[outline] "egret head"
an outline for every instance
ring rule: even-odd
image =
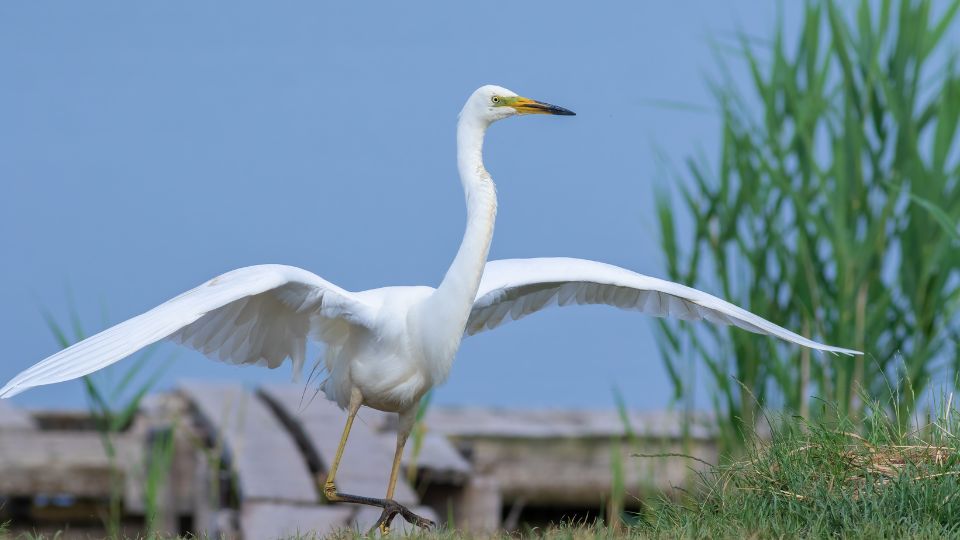
[[[487,123],[491,123],[501,119],[517,115],[534,114],[569,115],[575,115],[575,113],[567,109],[546,103],[523,97],[505,88],[494,85],[486,85],[476,90],[467,101],[460,116],[469,115]]]

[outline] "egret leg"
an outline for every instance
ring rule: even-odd
[[[398,444],[387,492],[387,497],[383,499],[348,494],[337,491],[335,484],[335,478],[349,435],[353,422],[362,403],[362,396],[356,388],[352,393],[348,409],[348,415],[338,448],[324,484],[324,494],[328,501],[360,504],[379,507],[384,509],[383,513],[374,528],[379,528],[385,534],[389,534],[389,522],[399,513],[409,522],[424,528],[433,527],[433,522],[414,513],[392,499],[398,474],[403,448],[412,426],[412,415],[409,422],[404,421],[405,415],[401,415],[401,427],[398,434]],[[411,424],[404,428],[407,423]]]
[[[347,499],[355,497],[351,495],[343,494],[337,492],[335,486],[335,478],[353,422],[362,404],[362,394],[355,388],[351,393],[351,399],[348,408],[348,415],[337,450],[324,484],[324,494],[329,501],[334,502],[357,502],[363,504],[367,504],[364,502]]]
[[[415,417],[415,410],[401,412],[395,453],[385,499],[394,503],[385,507],[380,517],[370,532],[378,528],[383,536],[389,535],[390,525],[397,514],[402,515],[406,521],[425,529],[431,529],[435,524],[430,520],[417,515],[393,501],[393,497],[399,473],[404,447],[412,428]]]

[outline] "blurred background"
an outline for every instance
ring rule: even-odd
[[[765,36],[777,19],[777,8],[749,2],[691,10],[687,6],[623,5],[616,15],[551,3],[530,4],[537,18],[497,16],[502,7],[412,6],[315,6],[298,2],[266,10],[254,3],[220,7],[175,3],[142,7],[108,2],[82,6],[3,6],[0,57],[7,82],[0,89],[5,155],[0,170],[9,194],[0,202],[4,244],[2,314],[9,357],[0,367],[4,380],[57,349],[40,313],[44,309],[59,317],[68,312],[70,297],[90,331],[139,313],[222,272],[245,265],[273,262],[302,266],[352,291],[397,284],[438,284],[464,233],[465,208],[455,165],[455,120],[464,100],[481,84],[496,84],[577,111],[572,121],[543,118],[500,124],[491,131],[485,157],[502,199],[491,257],[576,256],[609,262],[644,273],[664,275],[653,194],[674,182],[658,170],[660,150],[677,158],[700,151],[716,156],[720,120],[705,77],[715,71],[714,40],[734,38],[738,27]],[[613,310],[590,308],[552,311],[494,334],[466,340],[450,382],[436,394],[437,403],[556,407],[611,407],[610,386],[621,380],[632,408],[662,408],[673,394],[654,345],[654,323]],[[159,385],[168,386],[183,376],[251,381],[290,381],[289,370],[236,370],[169,345],[159,355],[176,351],[176,360]],[[28,393],[17,399],[24,406],[83,406],[83,385],[76,382]],[[697,105],[685,111],[658,106],[663,101]]]
[[[464,211],[454,156],[456,114],[472,90],[488,82],[577,111],[573,120],[544,118],[498,124],[488,138],[484,160],[499,185],[500,209],[491,257],[573,256],[598,260],[700,287],[814,339],[868,352],[856,361],[811,354],[739,331],[659,321],[605,307],[553,310],[465,341],[449,381],[428,397],[406,459],[406,499],[443,521],[481,529],[516,528],[572,516],[618,518],[637,511],[646,499],[684,484],[699,465],[684,458],[632,458],[631,454],[684,453],[715,463],[737,454],[768,408],[812,419],[837,413],[857,418],[874,399],[896,421],[907,426],[931,389],[953,388],[957,373],[957,274],[960,84],[956,70],[957,4],[899,0],[836,6],[828,2],[627,3],[602,10],[564,2],[462,5],[257,4],[125,3],[0,5],[0,176],[6,194],[0,200],[0,302],[5,352],[0,377],[5,380],[70,342],[139,313],[230,268],[270,262],[298,265],[348,289],[439,282],[463,233]],[[281,534],[278,523],[322,527],[372,522],[377,516],[325,504],[317,488],[343,423],[338,411],[291,384],[289,369],[234,368],[165,343],[90,379],[35,389],[6,404],[0,429],[0,512],[17,527],[62,530],[220,531],[255,538]],[[343,465],[362,490],[376,496],[386,483],[394,419],[366,412],[368,459]]]

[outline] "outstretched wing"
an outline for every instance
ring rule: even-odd
[[[566,258],[533,258],[490,261],[485,267],[478,293],[466,327],[466,334],[472,335],[497,326],[508,320],[516,320],[554,304],[605,304],[625,309],[637,310],[658,317],[674,317],[684,320],[703,320],[722,325],[730,324],[752,332],[771,335],[813,349],[844,354],[863,354],[857,351],[821,344],[778,326],[748,311],[701,291],[679,284],[643,275],[618,267],[589,260]]]
[[[279,265],[260,265],[238,269],[219,276],[152,309],[60,351],[17,375],[0,390],[0,398],[8,398],[32,387],[74,379],[106,367],[157,341],[168,338],[191,347],[214,359],[236,364],[253,364],[276,368],[288,357],[293,359],[295,374],[300,372],[305,358],[306,339],[311,336],[329,343],[342,339],[354,326],[372,327],[375,310],[356,296],[301,268]]]

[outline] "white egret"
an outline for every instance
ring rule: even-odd
[[[440,286],[389,287],[351,293],[303,269],[280,265],[262,265],[238,269],[219,276],[152,309],[71,346],[26,369],[0,389],[0,397],[8,398],[32,387],[71,380],[102,369],[159,340],[170,339],[193,348],[214,359],[236,364],[255,364],[275,368],[290,358],[296,375],[303,369],[308,338],[327,344],[322,363],[329,375],[320,387],[327,397],[348,411],[346,425],[323,491],[330,500],[373,505],[384,508],[378,525],[385,533],[397,513],[420,526],[432,525],[392,500],[402,453],[421,396],[446,379],[463,336],[478,333],[512,319],[518,319],[553,304],[606,304],[654,315],[729,324],[822,351],[851,354],[855,351],[821,344],[787,330],[745,310],[698,290],[595,261],[561,258],[519,259],[487,262],[497,208],[496,188],[482,161],[482,146],[487,128],[497,120],[524,114],[574,115],[570,110],[529,99],[499,86],[483,86],[471,95],[460,113],[457,128],[457,164],[466,199],[467,224],[461,245]],[[355,416],[362,405],[400,414],[396,453],[384,500],[339,493],[336,489],[336,472]]]

